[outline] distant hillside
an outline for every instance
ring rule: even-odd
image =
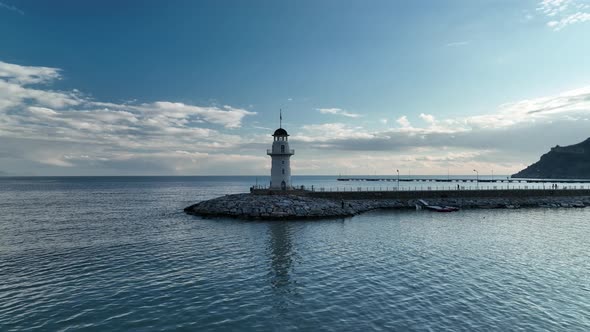
[[[551,149],[551,151],[541,156],[540,160],[512,176],[516,178],[550,178],[573,179],[586,179],[590,178],[590,137],[581,143],[563,147],[557,146]]]

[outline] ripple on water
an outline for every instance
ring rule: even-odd
[[[226,189],[207,185],[188,185],[182,181],[87,184],[69,181],[65,184],[58,181],[10,189],[10,184],[0,188],[0,298],[0,330],[245,330],[434,330],[438,331],[523,330],[585,331],[590,329],[590,266],[587,240],[590,234],[590,209],[510,210],[463,211],[453,214],[377,211],[346,219],[305,222],[248,222],[220,219],[201,219],[178,212],[195,197],[205,198],[237,185],[229,183]],[[37,202],[47,202],[40,209]]]

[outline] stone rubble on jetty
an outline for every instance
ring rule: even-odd
[[[310,197],[299,195],[269,195],[233,194],[197,203],[184,209],[185,213],[203,216],[222,216],[246,219],[275,220],[292,219],[312,219],[342,217],[349,217],[364,212],[377,209],[415,209],[416,200],[388,199],[374,199],[340,200]],[[430,205],[448,205],[463,208],[499,208],[542,207],[550,208],[565,207],[583,207],[590,206],[590,196],[582,196],[578,197],[522,197],[500,198],[440,198],[426,199]]]

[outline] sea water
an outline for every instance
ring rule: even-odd
[[[512,330],[589,331],[590,323],[590,209],[465,210],[447,215],[425,211],[374,211],[350,218],[316,221],[258,222],[229,219],[206,219],[184,214],[182,209],[192,203],[230,193],[246,192],[258,179],[252,177],[79,177],[75,178],[0,178],[0,331],[64,331],[73,330],[118,331],[181,330],[204,331],[266,331],[315,330],[338,331],[378,330],[455,331]],[[343,186],[332,177],[295,177],[296,183],[319,187]]]

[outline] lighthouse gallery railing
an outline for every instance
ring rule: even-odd
[[[273,152],[273,150],[271,149],[267,149],[267,154],[274,154],[278,155],[283,154],[288,155],[292,155],[296,152],[295,151],[294,149],[285,150],[284,152]]]

